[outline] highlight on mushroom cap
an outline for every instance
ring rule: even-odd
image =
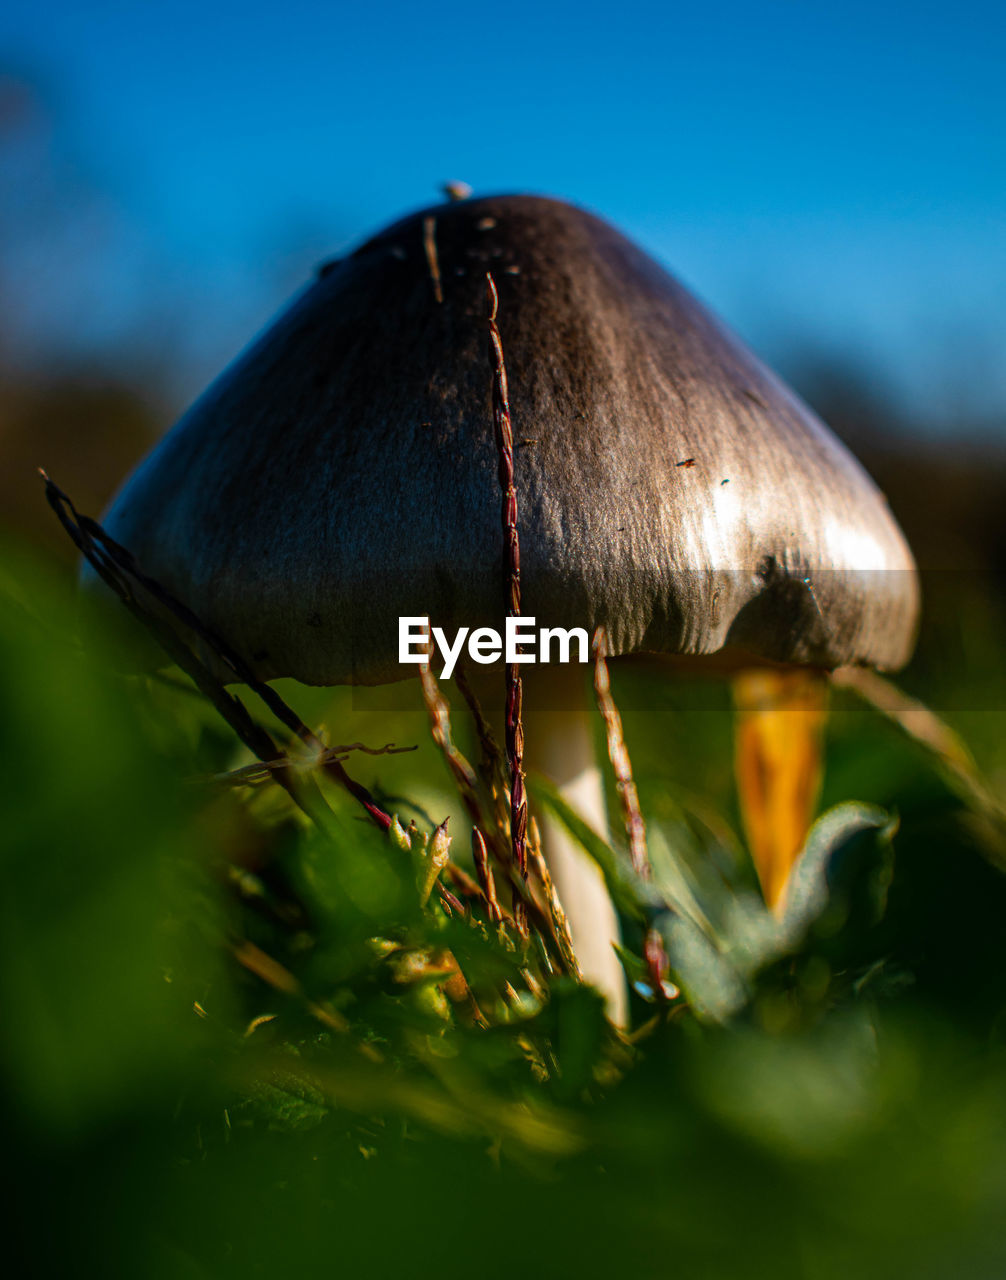
[[[524,610],[545,625],[606,627],[611,653],[709,654],[731,645],[778,662],[897,668],[910,656],[919,608],[915,563],[882,495],[847,449],[759,360],[662,267],[601,219],[555,199],[510,195],[449,202],[406,216],[322,271],[198,401],[127,482],[105,519],[108,530],[265,678],[289,674],[308,683],[379,683],[413,674],[397,662],[398,617],[426,613],[447,630],[501,623],[494,468],[485,365],[487,271],[496,281],[513,422]]]

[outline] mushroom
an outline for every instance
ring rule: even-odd
[[[767,664],[764,672],[858,664],[897,669],[911,654],[919,606],[912,555],[882,495],[856,460],[803,403],[656,262],[598,217],[556,200],[523,195],[451,201],[406,217],[318,271],[317,278],[205,393],[128,480],[104,521],[109,533],[241,655],[262,680],[288,675],[309,684],[384,683],[416,674],[397,660],[398,617],[427,615],[445,630],[501,625],[500,536],[486,348],[486,273],[496,280],[514,427],[524,614],[547,626],[605,628],[610,656],[647,652],[697,657],[727,650]],[[585,970],[620,1008],[623,983],[610,944],[618,923],[591,866],[552,830],[545,835],[578,944],[592,953]],[[527,691],[528,745],[602,826],[604,797],[582,713],[552,709],[534,725],[534,690]],[[793,850],[785,850],[777,867],[760,867],[769,898],[779,898]]]

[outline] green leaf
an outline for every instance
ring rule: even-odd
[[[733,962],[703,930],[687,916],[668,912],[659,918],[657,924],[663,939],[673,977],[700,1018],[715,1022],[725,1022],[748,1003],[750,991],[744,977]]]
[[[77,1130],[153,1091],[171,1088],[197,1045],[211,1041],[220,1016],[229,1013],[231,995],[220,975],[221,961],[206,944],[225,935],[213,882],[193,871],[206,852],[190,775],[153,752],[143,729],[135,684],[114,673],[97,631],[89,632],[86,648],[75,643],[75,610],[63,593],[26,568],[24,594],[31,602],[34,620],[6,595],[0,595],[0,801],[3,823],[0,871],[0,996],[6,1013],[1,1059],[21,1113],[48,1130]],[[192,1005],[196,1000],[209,1016],[200,1020]]]
[[[731,958],[740,972],[749,976],[781,957],[798,953],[810,933],[824,932],[832,936],[845,926],[853,913],[860,922],[873,923],[882,913],[890,869],[890,843],[898,823],[888,812],[878,807],[851,801],[831,808],[816,821],[791,873],[784,914],[780,919],[767,910],[761,900],[750,893],[733,896],[724,914],[723,932]]]
[[[812,828],[790,878],[784,915],[780,927],[782,944],[788,951],[798,947],[809,930],[830,913],[829,928],[836,929],[849,915],[853,902],[858,899],[865,908],[865,914],[875,921],[883,911],[889,870],[888,852],[898,824],[896,819],[878,806],[849,802],[834,807],[819,818]]]

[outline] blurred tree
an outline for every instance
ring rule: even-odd
[[[923,569],[988,574],[999,592],[1006,592],[1006,413],[997,432],[985,419],[970,415],[963,403],[952,432],[935,437],[921,434],[874,369],[840,359],[833,353],[819,351],[805,356],[792,379],[803,395],[863,461],[887,495]]]
[[[921,432],[873,369],[844,361],[831,353],[806,354],[791,379],[804,396],[854,450],[885,492],[922,569],[923,616],[915,657],[898,681],[946,715],[967,738],[985,768],[994,778],[1006,780],[1006,679],[1001,658],[1006,642],[1006,421],[993,431],[987,418],[974,412],[975,399],[963,398],[954,429],[936,435]]]
[[[4,461],[0,476],[0,509],[4,528],[43,548],[67,565],[76,563],[76,554],[44,502],[36,471],[42,465],[57,475],[85,512],[101,512],[124,474],[153,442],[163,421],[141,389],[114,377],[68,372],[49,381],[21,381],[9,371],[0,372],[0,448]]]
[[[0,76],[0,224],[0,456],[0,521],[6,530],[41,545],[69,564],[72,550],[51,519],[36,483],[35,469],[42,464],[58,474],[87,511],[100,511],[130,465],[147,449],[169,417],[163,381],[135,343],[107,345],[94,329],[102,291],[103,254],[113,220],[108,207],[56,144],[57,125],[41,91],[22,76]]]

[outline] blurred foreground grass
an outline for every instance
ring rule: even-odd
[[[846,691],[835,696],[822,820],[807,855],[828,876],[808,879],[803,912],[782,937],[759,910],[733,802],[728,692],[630,668],[614,670],[661,893],[695,902],[718,945],[680,916],[658,915],[683,999],[663,1018],[639,983],[632,1044],[611,1033],[594,993],[557,978],[545,1003],[521,998],[484,1030],[447,1005],[435,967],[406,973],[407,963],[452,948],[473,984],[491,990],[515,979],[515,963],[490,937],[419,907],[411,863],[333,791],[334,828],[324,836],[303,826],[277,788],[234,791],[207,779],[248,762],[212,711],[185,689],[116,675],[97,637],[80,648],[71,594],[37,565],[8,553],[0,593],[3,1066],[10,1251],[24,1259],[18,1274],[178,1277],[319,1275],[500,1276],[568,1275],[842,1277],[994,1277],[1006,1269],[1006,986],[1006,852],[1001,825],[968,805],[928,753]],[[419,744],[414,755],[353,759],[352,770],[406,820],[453,816],[456,847],[466,829],[416,695],[415,713],[368,710],[358,696],[287,688],[308,722],[326,722],[334,739]],[[1006,725],[997,692],[985,705],[984,760],[996,766]],[[627,952],[639,951],[636,886],[625,880]],[[273,984],[238,961],[240,950],[274,961]]]

